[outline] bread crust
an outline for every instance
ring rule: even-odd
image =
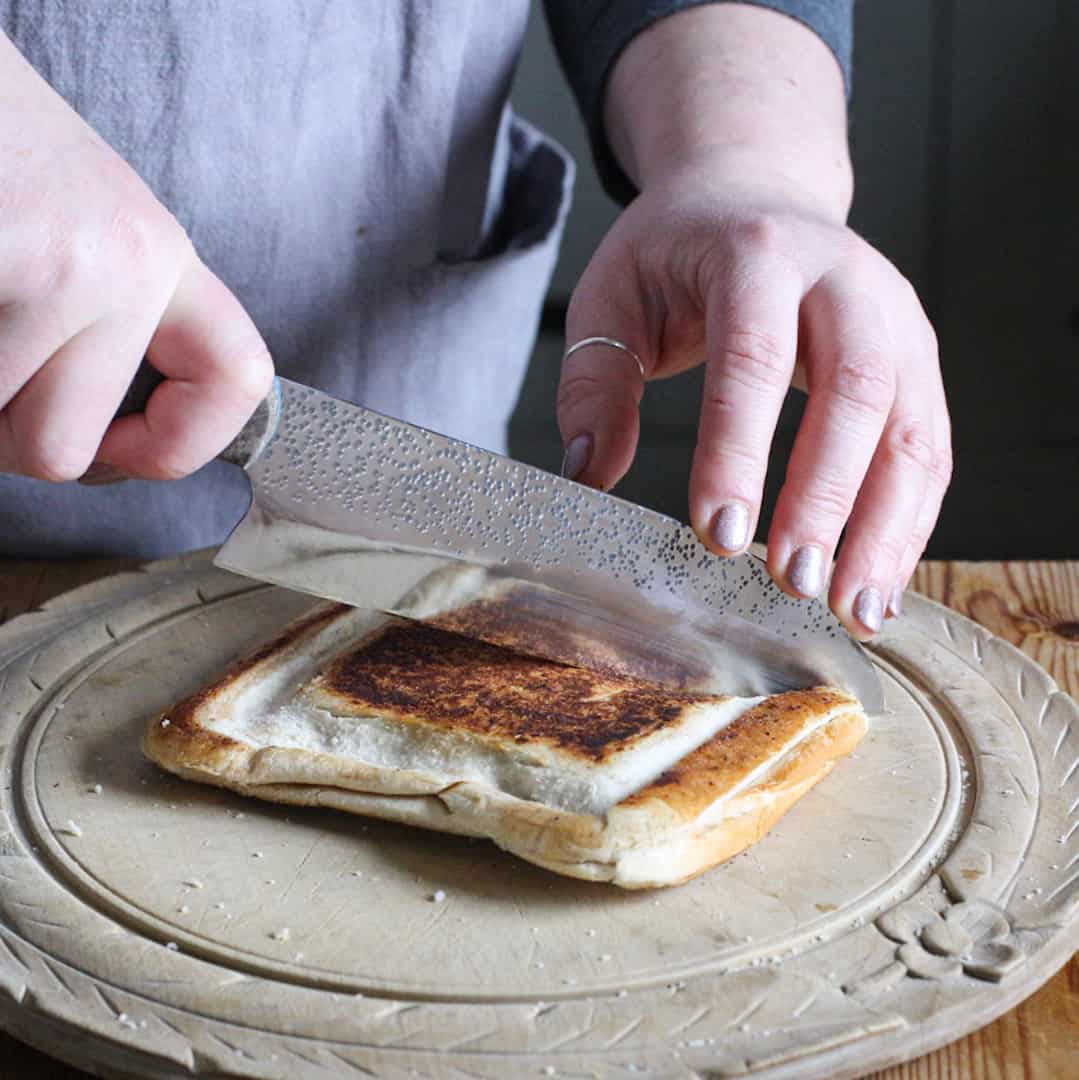
[[[149,721],[141,743],[147,756],[174,774],[273,802],[323,806],[466,836],[485,837],[523,859],[568,876],[638,889],[683,883],[758,841],[785,812],[863,738],[867,720],[856,698],[830,687],[801,690],[765,699],[641,789],[601,814],[577,813],[518,797],[474,780],[446,784],[445,777],[422,771],[380,766],[324,752],[288,747],[256,746],[213,729],[213,722],[234,706],[239,695],[285,663],[313,649],[338,649],[313,686],[335,698],[335,711],[351,698],[357,710],[374,706],[377,693],[361,694],[334,664],[356,650],[345,636],[354,624],[371,640],[406,642],[408,635],[394,637],[393,624],[372,627],[352,609],[325,604],[298,620],[230,668],[217,681]],[[662,691],[633,680],[587,674],[583,685],[646,695],[661,717],[663,697],[681,704],[704,696]],[[599,738],[593,748],[585,725],[569,742],[586,755],[610,746],[611,739]],[[514,679],[532,678],[546,661],[506,661]],[[494,647],[466,642],[454,652],[466,671],[469,660]],[[444,670],[431,692],[453,693]],[[570,674],[564,686],[575,685],[572,668],[549,664]],[[414,710],[418,697],[401,714]],[[483,689],[474,679],[472,693]]]

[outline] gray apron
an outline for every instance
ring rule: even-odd
[[[527,16],[527,0],[465,0],[107,0],[60,4],[53,0],[0,0],[0,24],[33,65],[136,170],[187,230],[202,257],[243,302],[268,343],[280,374],[399,417],[505,453],[507,423],[519,392],[568,204],[573,167],[561,149],[511,113],[506,102]],[[26,556],[132,554],[150,558],[222,541],[249,501],[246,481],[239,469],[216,462],[185,480],[168,483],[132,481],[100,489],[0,476],[0,554]]]

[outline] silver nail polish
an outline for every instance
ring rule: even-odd
[[[856,597],[852,606],[852,612],[856,620],[873,633],[877,632],[881,629],[883,618],[883,600],[880,592],[876,587],[868,586],[860,590]]]
[[[720,548],[729,551],[739,551],[748,543],[749,521],[749,510],[744,504],[737,502],[728,502],[721,507],[716,515],[712,528],[712,538]]]
[[[572,480],[582,473],[587,466],[592,455],[593,443],[592,435],[582,434],[573,438],[567,446],[565,450],[561,471],[563,477]]]
[[[815,598],[821,591],[824,584],[824,553],[818,545],[803,545],[795,550],[789,561],[786,575],[789,585],[804,598]]]
[[[893,618],[902,615],[904,590],[901,584],[897,582],[894,586],[889,601],[888,609]]]

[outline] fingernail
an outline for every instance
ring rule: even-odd
[[[894,586],[891,593],[888,606],[888,611],[892,617],[897,617],[902,614],[903,606],[903,595],[904,591],[901,584],[897,582]]]
[[[593,449],[593,440],[591,435],[583,434],[575,437],[570,441],[565,450],[561,471],[563,477],[572,480],[582,473],[588,465]]]
[[[787,571],[787,580],[790,586],[803,597],[810,598],[816,597],[824,586],[824,562],[823,551],[816,545],[803,545],[795,550],[788,564]]]
[[[873,633],[877,632],[881,629],[883,618],[883,600],[879,590],[871,585],[860,590],[856,597],[852,606],[852,612],[856,620]]]
[[[119,482],[129,478],[111,465],[100,462],[93,462],[82,476],[78,478],[78,483],[87,486],[100,486]]]
[[[748,543],[749,521],[749,509],[741,502],[728,502],[721,506],[715,517],[712,528],[712,538],[720,548],[729,551],[739,551]]]

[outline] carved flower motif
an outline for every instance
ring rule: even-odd
[[[1011,924],[1005,915],[984,901],[972,900],[953,905],[940,914],[919,901],[910,901],[882,915],[876,923],[883,933],[900,944],[896,957],[913,976],[928,979],[943,979],[965,973],[974,977],[998,982],[1024,960],[1024,953],[1007,938],[1011,938]]]

